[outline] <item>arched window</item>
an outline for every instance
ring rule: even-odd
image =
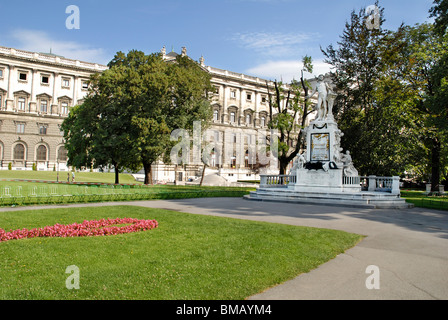
[[[261,127],[265,127],[266,125],[266,119],[263,115],[260,119],[260,125]]]
[[[67,161],[67,150],[63,146],[58,149],[58,160],[61,161]]]
[[[249,125],[251,124],[251,114],[247,113],[246,116],[246,124]]]
[[[219,121],[219,112],[216,108],[213,112],[213,120],[217,121],[218,119]]]
[[[40,145],[37,149],[36,160],[39,161],[46,161],[47,159],[47,149],[44,145]]]
[[[14,148],[14,160],[24,160],[25,158],[25,149],[24,145],[19,143]]]
[[[230,112],[230,123],[235,123],[236,121],[236,117],[235,112]]]

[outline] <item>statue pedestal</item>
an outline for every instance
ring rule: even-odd
[[[351,161],[345,155],[341,153],[340,139],[343,134],[338,128],[337,124],[332,117],[327,117],[327,119],[319,121],[319,120],[312,121],[306,129],[306,153],[302,161],[306,162],[290,173],[296,176],[296,184],[288,187],[294,190],[300,192],[360,192],[361,190],[356,169],[348,170],[348,165],[351,165]],[[353,179],[343,179],[348,173]]]
[[[351,184],[353,183],[344,183],[343,168],[338,169],[329,169],[328,171],[320,170],[297,169],[296,173],[297,181],[295,185],[288,186],[289,189],[299,192],[325,192],[329,193],[348,192],[361,192],[361,187],[359,183]],[[358,178],[355,182],[359,181]]]

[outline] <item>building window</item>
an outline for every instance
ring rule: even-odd
[[[215,91],[214,92],[215,94],[219,94],[220,88],[217,86],[215,86]]]
[[[27,73],[25,72],[19,72],[19,80],[22,81],[27,81]]]
[[[49,76],[47,75],[42,75],[41,78],[41,84],[46,85],[50,84],[49,83]]]
[[[230,98],[231,98],[235,99],[236,97],[236,91],[234,90],[233,89],[230,93]]]
[[[48,102],[47,100],[41,100],[40,103],[40,112],[45,113],[47,112]]]
[[[3,96],[4,95],[0,94],[0,111],[3,105],[3,102],[2,104],[3,100]]]
[[[62,78],[62,87],[66,87],[64,88],[70,87],[70,79],[66,78]]]
[[[252,99],[252,94],[250,93],[248,93],[246,98],[247,98],[248,101],[251,101]]]
[[[2,69],[0,69],[0,79],[3,79],[4,75],[3,72],[4,74],[4,70]]]
[[[82,88],[83,90],[87,90],[89,86],[89,82],[87,81],[83,81],[82,84]]]
[[[66,102],[62,102],[61,105],[61,114],[63,115],[67,115],[68,113],[68,103]]]
[[[39,134],[42,135],[46,135],[47,133],[47,126],[45,125],[39,125]]]
[[[230,112],[230,121],[231,123],[235,123],[236,119],[235,114],[235,112]]]
[[[250,114],[246,114],[246,124],[249,125],[251,124],[251,115]]]
[[[24,160],[25,158],[25,149],[24,145],[19,143],[14,148],[14,153],[13,151],[14,156],[14,160]]]
[[[25,124],[23,123],[17,123],[16,126],[16,133],[24,133],[25,131]]]
[[[260,125],[261,127],[265,127],[266,123],[266,119],[263,115],[260,119]]]
[[[40,145],[37,149],[36,156],[36,160],[39,161],[46,161],[47,159],[47,149],[44,145]]]
[[[22,97],[19,97],[18,100],[18,110],[21,111],[25,111],[25,109],[26,99]]]
[[[65,147],[60,147],[58,150],[58,160],[61,161],[67,161],[67,149],[66,151]]]
[[[213,120],[218,121],[219,119],[219,111],[215,109],[213,112]]]

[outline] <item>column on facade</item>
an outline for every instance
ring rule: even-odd
[[[51,114],[58,114],[59,112],[57,97],[57,84],[59,81],[59,73],[55,72],[54,71],[53,88],[53,97],[51,107]]]
[[[37,107],[36,109],[37,104],[36,99],[36,79],[37,69],[33,68],[32,70],[31,83],[31,93],[29,105],[29,112],[33,113],[37,112]]]
[[[227,111],[228,105],[229,88],[225,85],[223,85],[223,98],[222,123],[225,124],[229,123],[228,114],[228,109]]]
[[[228,153],[228,149],[229,143],[228,139],[230,139],[228,135],[228,130],[225,129],[222,133],[222,140],[223,144],[222,151],[222,160],[221,167],[225,167],[224,168],[229,166],[230,160]]]
[[[5,102],[6,110],[8,111],[12,111],[13,109],[14,102],[12,89],[12,85],[14,69],[14,65],[9,65],[8,74],[8,86],[7,97]]]
[[[79,77],[75,75],[74,77],[73,86],[73,102],[72,106],[73,106],[77,105],[78,101],[77,92],[78,81]]]
[[[255,128],[259,126],[259,107],[261,103],[261,94],[259,91],[255,91],[255,104],[253,116],[253,123]]]
[[[240,101],[238,113],[238,123],[239,125],[243,125],[245,122],[243,110],[244,109],[244,105],[246,98],[245,96],[246,90],[242,88],[239,89],[240,95]]]

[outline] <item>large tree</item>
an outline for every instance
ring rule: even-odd
[[[127,55],[119,51],[108,65],[109,69],[100,75],[97,80],[93,82],[90,102],[84,104],[83,108],[96,104],[100,105],[99,109],[109,111],[103,115],[92,111],[84,111],[87,119],[78,121],[81,123],[93,119],[99,129],[88,133],[83,145],[76,140],[70,141],[71,136],[67,136],[68,143],[75,143],[73,150],[82,151],[85,159],[98,161],[104,158],[111,162],[115,151],[126,159],[121,163],[128,168],[134,169],[143,167],[145,174],[144,184],[153,184],[152,165],[157,161],[162,159],[169,163],[170,149],[174,146],[174,142],[170,140],[170,133],[175,129],[179,128],[191,130],[195,120],[209,121],[211,117],[211,109],[207,94],[212,91],[209,74],[200,67],[200,65],[186,56],[179,56],[173,61],[165,61],[160,53],[156,53],[147,55],[141,51],[132,50]],[[114,146],[117,148],[109,152],[103,148],[104,154],[92,153],[93,140],[102,141],[101,145],[108,146]],[[84,150],[85,141],[90,141],[88,150]],[[123,144],[113,143],[114,138]],[[106,87],[100,85],[107,82]],[[67,121],[67,126],[72,123]]]
[[[445,147],[444,144],[448,130],[447,109],[448,95],[447,76],[448,70],[446,61],[448,53],[448,36],[438,34],[432,24],[421,24],[415,26],[406,28],[406,47],[403,51],[402,59],[407,62],[407,67],[403,75],[402,80],[407,86],[412,94],[413,99],[414,111],[418,116],[418,122],[421,127],[420,133],[424,146],[427,150],[425,159],[431,168],[430,173],[430,177],[432,188],[435,191],[440,182],[442,168],[442,156]]]
[[[68,151],[68,163],[78,168],[85,167],[100,167],[113,166],[115,173],[115,183],[119,184],[119,173],[126,167],[132,167],[134,158],[128,132],[129,126],[126,120],[122,115],[121,105],[116,98],[117,94],[116,80],[119,76],[117,73],[106,70],[101,76],[97,74],[92,77],[90,83],[90,90],[83,104],[79,106],[74,107],[62,124],[62,128],[66,142],[66,147]]]
[[[342,148],[350,151],[356,166],[362,175],[397,175],[403,173],[410,164],[407,153],[412,147],[415,138],[413,129],[414,125],[409,103],[401,103],[407,99],[406,91],[399,79],[400,70],[405,68],[400,60],[400,54],[405,44],[402,25],[396,32],[383,29],[383,15],[384,9],[379,8],[379,25],[375,28],[369,28],[366,23],[367,15],[365,9],[358,11],[352,11],[350,20],[346,24],[337,47],[331,45],[322,51],[326,57],[325,61],[334,67],[332,78],[337,96],[334,106],[335,116],[344,135],[342,142]]]
[[[294,80],[289,85],[284,85],[282,82],[274,81],[273,88],[267,81],[266,85],[268,92],[268,99],[270,120],[268,124],[268,128],[276,130],[278,134],[278,138],[276,146],[279,150],[275,150],[278,160],[280,169],[279,172],[281,175],[286,174],[287,167],[291,162],[303,148],[304,139],[302,129],[305,127],[308,115],[313,112],[308,96],[308,92],[311,86],[305,78],[303,72],[313,72],[312,58],[306,55],[302,60],[303,66],[301,73],[300,81]]]

